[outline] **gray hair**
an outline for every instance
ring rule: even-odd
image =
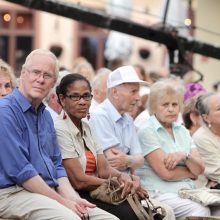
[[[148,110],[151,116],[152,115],[155,113],[157,104],[159,100],[163,99],[163,97],[169,95],[167,96],[173,95],[177,96],[179,105],[181,110],[183,106],[183,98],[184,88],[181,82],[173,79],[163,79],[161,80],[160,80],[151,85],[150,90],[150,92],[148,100]]]
[[[92,63],[90,63],[87,61],[83,61],[79,63],[78,63],[74,68],[72,72],[75,73],[82,74],[82,69],[85,68],[89,71],[89,75],[90,79],[87,80],[92,80],[95,75],[95,73],[94,69],[91,64]]]
[[[56,78],[58,78],[59,70],[59,66],[57,58],[51,51],[44,49],[36,49],[32,51],[26,58],[25,62],[22,67],[24,68],[25,67],[29,66],[31,64],[32,58],[36,55],[43,55],[50,56],[53,60],[54,58],[55,66],[55,70]]]
[[[209,92],[205,94],[198,97],[196,104],[196,108],[201,116],[205,114],[207,114],[208,115],[210,111],[209,107],[210,109],[209,102],[211,97],[217,93]],[[202,118],[205,124],[206,124],[208,123],[204,120],[203,116]]]
[[[111,71],[110,69],[106,68],[100,68],[97,72],[97,73],[94,78],[91,85],[92,87],[92,89],[99,89],[103,83],[103,79],[105,75],[106,77]]]
[[[13,90],[15,88],[17,83],[16,82],[16,78],[12,69],[11,66],[6,63],[6,62],[1,59],[0,60],[0,73],[1,73],[9,77],[10,78],[10,82]]]

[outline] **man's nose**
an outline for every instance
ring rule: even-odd
[[[141,97],[140,98],[139,92],[138,92],[135,97],[137,101],[139,101]]]
[[[42,83],[43,82],[45,81],[44,74],[40,74],[37,79],[37,81]]]

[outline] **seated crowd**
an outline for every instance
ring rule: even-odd
[[[111,204],[92,198],[90,192],[98,187],[110,177],[116,177],[121,186],[123,198],[135,192],[143,201],[148,195],[155,206],[161,206],[166,212],[165,220],[183,220],[190,216],[220,216],[220,206],[205,206],[190,199],[182,198],[178,193],[180,189],[196,189],[199,184],[210,189],[220,189],[220,95],[216,93],[209,93],[199,84],[194,83],[184,86],[181,80],[174,78],[163,78],[149,84],[143,74],[138,73],[141,66],[121,66],[112,71],[106,68],[100,69],[96,76],[89,62],[81,57],[74,66],[74,72],[59,72],[58,60],[52,52],[38,48],[28,55],[22,67],[18,87],[16,87],[15,78],[11,67],[0,59],[0,146],[1,150],[0,159],[1,174],[0,179],[0,218],[8,219],[49,220],[77,220],[83,219],[98,220],[114,220],[119,219],[134,220],[139,219],[127,200],[118,205]],[[134,120],[143,110],[145,113],[137,129]]]

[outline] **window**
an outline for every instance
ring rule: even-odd
[[[19,6],[16,6],[3,9],[7,6],[1,6],[0,9],[0,57],[11,65],[14,69],[17,76],[19,76],[21,66],[24,62],[26,55],[32,50],[34,42],[34,35],[35,31],[34,24],[34,14],[29,10]]]
[[[94,26],[79,22],[79,29],[78,27],[79,33],[78,31],[79,39],[79,55],[77,56],[82,56],[86,58],[92,65],[95,69],[97,69],[104,66],[105,61],[104,58],[104,50],[107,33],[105,29],[99,28]]]

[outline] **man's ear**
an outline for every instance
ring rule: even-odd
[[[25,69],[22,67],[20,77],[21,80],[23,78],[25,73]]]
[[[53,88],[55,85],[57,81],[57,77],[53,79],[55,80],[54,81],[51,88]]]
[[[118,91],[117,87],[113,87],[111,91],[113,97],[116,98],[118,97]]]
[[[53,93],[51,95],[51,100],[55,100],[53,99],[57,100],[57,95]]]

